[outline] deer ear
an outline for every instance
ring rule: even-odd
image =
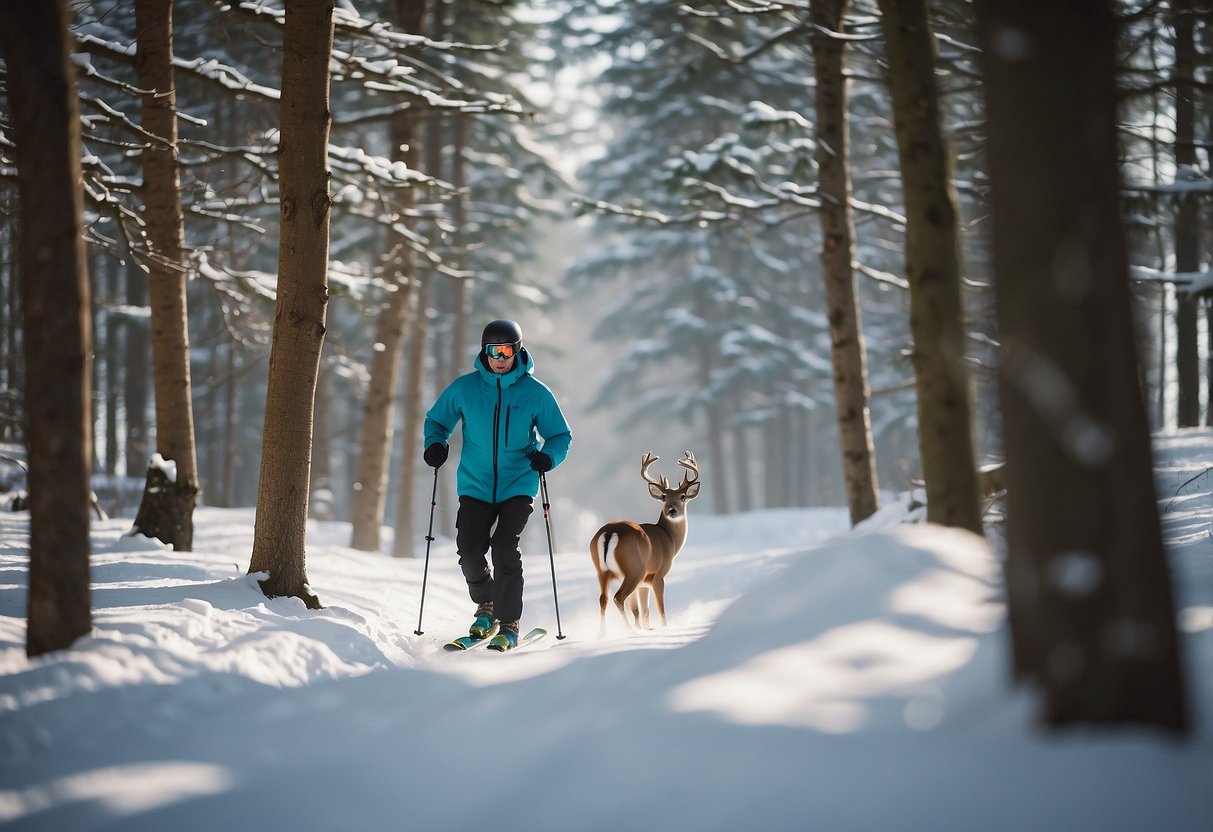
[[[688,499],[696,497],[700,490],[700,482],[694,482],[689,485],[686,492],[686,496]]]
[[[649,483],[649,489],[650,493],[653,498],[659,500],[665,500],[665,493],[661,487],[654,483]]]

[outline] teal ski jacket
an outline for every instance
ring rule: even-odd
[[[536,497],[539,487],[539,474],[530,467],[530,455],[540,450],[551,458],[553,470],[566,458],[571,444],[570,428],[551,390],[534,376],[534,364],[526,349],[521,349],[513,368],[508,373],[496,374],[483,362],[483,353],[478,353],[473,371],[457,378],[443,391],[425,417],[423,448],[435,443],[446,444],[458,423],[462,421],[462,448],[457,474],[457,494],[492,503],[499,503],[516,496]]]

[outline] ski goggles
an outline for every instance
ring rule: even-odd
[[[514,357],[516,350],[514,345],[510,344],[487,344],[484,349],[488,358],[496,360],[507,359]]]

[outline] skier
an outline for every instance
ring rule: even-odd
[[[539,486],[539,475],[556,467],[566,458],[571,442],[571,430],[551,390],[534,376],[534,363],[523,344],[521,327],[512,320],[493,320],[485,326],[473,371],[456,378],[441,394],[427,413],[424,428],[424,463],[438,470],[448,457],[447,441],[461,419],[463,445],[457,472],[458,511],[456,521],[456,548],[471,600],[477,604],[471,636],[484,639],[498,620],[501,626],[489,645],[503,651],[517,646],[519,622],[523,608],[523,572],[519,540],[529,518]],[[491,549],[492,568],[485,558]]]

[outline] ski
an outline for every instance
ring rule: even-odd
[[[499,627],[499,623],[495,623],[485,636],[481,637],[477,637],[469,635],[457,638],[447,643],[443,647],[444,650],[450,652],[466,651],[486,642],[494,636],[498,631]]]
[[[489,644],[487,649],[499,652],[509,652],[523,647],[528,644],[538,641],[547,635],[547,630],[542,628],[534,628],[520,637],[517,644],[512,648],[506,648],[493,644]]]

